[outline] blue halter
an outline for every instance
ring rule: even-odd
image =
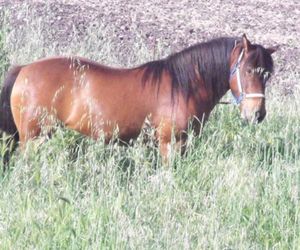
[[[244,48],[241,52],[237,61],[234,65],[232,69],[230,71],[230,79],[232,79],[236,74],[237,79],[237,83],[239,92],[239,96],[235,96],[233,92],[231,91],[233,98],[232,104],[238,105],[246,98],[265,98],[265,95],[262,93],[245,93],[242,88],[242,85],[240,73],[240,64],[244,54]]]

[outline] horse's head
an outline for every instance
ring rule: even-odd
[[[255,44],[251,44],[244,34],[240,43],[238,42],[231,53],[230,62],[230,88],[235,99],[235,101],[239,106],[242,118],[248,122],[255,123],[261,122],[264,118],[266,114],[265,101],[265,89],[266,83],[270,76],[273,70],[273,62],[271,54],[277,50],[277,47],[265,48],[260,45]]]

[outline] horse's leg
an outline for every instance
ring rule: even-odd
[[[156,136],[159,143],[159,147],[160,153],[162,157],[163,163],[168,166],[171,162],[173,154],[173,153],[180,152],[181,154],[185,152],[186,144],[186,139],[187,137],[185,133],[180,132],[175,129],[171,122],[162,122],[157,130]]]
[[[5,145],[5,151],[3,157],[3,172],[4,174],[9,167],[9,163],[11,155],[14,153],[18,146],[19,136],[18,134],[12,135],[8,137],[5,136],[7,135],[2,134],[3,141]]]
[[[22,122],[19,124],[17,124],[17,126],[19,133],[20,146],[23,151],[25,148],[26,142],[28,142],[30,140],[35,138],[40,135],[41,131],[40,123],[37,117],[29,114],[25,114],[22,118]]]
[[[184,154],[184,153],[186,149],[186,140],[184,139],[180,139],[175,141],[174,143],[170,141],[161,139],[159,142],[159,148],[162,159],[164,163],[170,163],[170,161],[172,157],[172,153],[177,153]]]
[[[4,144],[5,150],[4,148],[3,161],[2,159],[3,166],[3,172],[4,174],[9,167],[9,163],[11,156],[17,148],[18,144],[19,137],[18,134],[13,135],[9,135],[9,136],[5,133],[1,133],[2,140]]]

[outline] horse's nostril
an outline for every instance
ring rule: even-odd
[[[257,111],[255,113],[255,120],[259,123],[264,120],[266,113],[265,112]]]

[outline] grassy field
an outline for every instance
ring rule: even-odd
[[[151,143],[145,145],[139,140],[131,147],[123,147],[116,145],[104,145],[103,141],[94,141],[66,129],[58,128],[52,139],[42,143],[38,141],[30,143],[24,153],[16,152],[11,161],[12,166],[9,172],[0,176],[0,249],[271,249],[298,249],[300,245],[300,115],[300,89],[295,86],[290,94],[282,87],[299,82],[299,67],[290,67],[287,72],[279,72],[286,63],[284,56],[276,58],[276,73],[269,86],[267,96],[267,119],[259,126],[244,126],[240,120],[237,108],[233,106],[217,106],[199,137],[191,137],[186,157],[175,156],[171,168],[167,169],[161,166],[157,150]],[[158,44],[155,53],[147,48],[138,34],[129,54],[119,58],[122,48],[112,42],[108,28],[100,24],[94,24],[87,28],[87,36],[83,39],[74,32],[72,41],[67,47],[52,43],[47,43],[45,37],[49,31],[42,29],[41,20],[28,15],[27,25],[17,31],[4,21],[0,33],[0,78],[2,82],[8,63],[26,63],[41,57],[53,55],[80,55],[112,65],[135,65],[169,53],[168,47]],[[291,40],[290,47],[296,46],[295,40]],[[3,156],[4,148],[3,142],[0,146]]]

